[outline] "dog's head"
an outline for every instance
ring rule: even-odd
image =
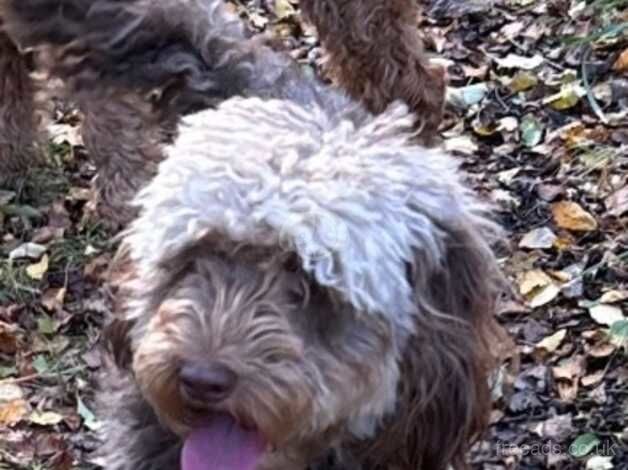
[[[458,454],[473,431],[476,394],[465,395],[467,387],[486,389],[482,360],[484,324],[490,315],[494,262],[488,244],[494,226],[485,219],[485,210],[452,174],[454,167],[447,156],[407,144],[412,119],[400,105],[373,119],[354,106],[337,103],[333,114],[287,102],[236,99],[186,120],[157,177],[137,198],[143,212],[125,237],[130,277],[123,285],[127,327],[118,330],[116,351],[130,353],[128,362],[143,393],[166,424],[191,442],[236,442],[234,454],[257,454],[267,446],[314,454],[346,437],[373,439],[381,424],[390,420],[423,429],[460,411],[462,433],[446,422],[442,440],[456,438],[450,455]],[[447,411],[447,397],[456,397],[455,411]],[[414,432],[415,437],[428,441],[430,436]]]

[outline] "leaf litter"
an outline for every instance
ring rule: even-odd
[[[421,26],[429,50],[436,51],[449,66],[448,108],[442,130],[444,148],[458,156],[474,187],[494,203],[512,242],[503,255],[503,268],[515,287],[513,296],[502,301],[499,318],[516,342],[509,364],[500,370],[490,428],[471,454],[473,469],[625,469],[628,461],[628,158],[628,40],[626,36],[626,0],[600,0],[590,3],[573,0],[500,0],[495,2],[436,0],[428,2]],[[82,145],[76,111],[63,109],[51,128],[50,165],[32,173],[19,190],[0,189],[0,469],[96,469],[92,451],[97,447],[96,432],[100,424],[94,405],[95,376],[100,366],[97,346],[103,318],[110,306],[103,278],[115,247],[107,229],[89,221],[90,180],[94,171]],[[324,73],[324,54],[311,27],[301,21],[297,0],[233,1],[230,7],[248,21],[254,31],[273,34],[308,73]]]

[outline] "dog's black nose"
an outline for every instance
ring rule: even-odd
[[[237,380],[237,376],[235,372],[223,364],[217,363],[210,363],[206,364],[195,362],[184,363],[180,370],[180,381],[184,392],[188,397],[198,401],[209,402],[218,402],[227,398],[231,393],[235,387]]]

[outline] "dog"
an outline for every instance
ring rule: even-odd
[[[393,100],[401,100],[408,104],[418,117],[417,124],[421,141],[424,145],[433,145],[438,128],[443,116],[447,80],[445,68],[430,62],[427,56],[417,30],[419,12],[416,0],[300,0],[300,5],[306,19],[316,26],[322,44],[328,53],[326,64],[330,76],[354,98],[362,101],[372,113],[381,113]]]
[[[498,330],[492,313],[502,280],[489,243],[500,233],[487,216],[487,208],[460,182],[454,161],[447,155],[412,144],[414,118],[401,103],[376,116],[332,89],[321,89],[322,96],[307,105],[288,100],[232,97],[214,109],[185,118],[154,179],[138,194],[139,217],[131,224],[123,240],[118,268],[120,312],[107,334],[109,348],[117,362],[103,380],[105,467],[118,470],[241,468],[264,470],[305,469],[334,451],[342,468],[440,469],[465,467],[465,451],[485,427],[490,408],[488,375],[495,362],[489,348]]]
[[[98,410],[103,421],[101,459],[110,470],[203,470],[213,468],[291,470],[317,466],[333,453],[340,468],[445,470],[465,468],[465,452],[486,426],[490,407],[488,376],[496,362],[490,346],[501,332],[492,313],[503,283],[491,245],[501,236],[486,207],[463,183],[451,156],[416,145],[415,115],[397,101],[377,116],[342,92],[306,75],[291,61],[241,34],[241,24],[226,12],[220,0],[149,3],[144,1],[4,0],[2,14],[11,36],[27,47],[45,43],[44,60],[81,98],[93,136],[106,135],[105,143],[123,142],[128,162],[145,162],[146,148],[153,152],[155,177],[144,182],[131,210],[138,213],[125,232],[115,266],[116,313],[105,333],[106,354]],[[129,166],[123,178],[136,178]]]

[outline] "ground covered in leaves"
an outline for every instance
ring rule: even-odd
[[[493,4],[470,0],[436,0],[420,26],[430,49],[448,63],[451,80],[448,115],[442,129],[443,145],[460,158],[478,192],[495,202],[511,243],[501,261],[513,285],[513,296],[500,307],[500,319],[517,343],[497,382],[491,430],[471,455],[476,469],[628,469],[628,156],[628,3],[624,0],[600,0],[590,3],[573,0],[510,0]],[[88,469],[99,422],[92,409],[95,375],[100,365],[97,343],[103,320],[109,306],[104,274],[115,247],[112,235],[89,214],[89,180],[95,174],[79,138],[80,116],[59,108],[50,127],[49,166],[34,171],[14,189],[0,191],[0,469]],[[321,50],[311,29],[300,22],[297,0],[260,0],[232,5],[254,29],[282,39],[294,58],[313,73],[324,73]]]

